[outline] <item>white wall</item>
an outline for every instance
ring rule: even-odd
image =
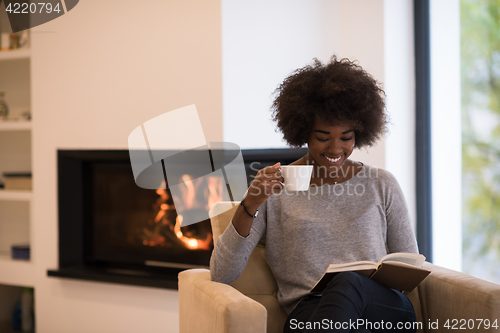
[[[133,129],[147,120],[168,111],[191,104],[196,104],[207,141],[222,141],[221,13],[219,1],[194,0],[188,1],[150,1],[145,4],[130,0],[115,1],[83,0],[68,14],[32,30],[33,172],[34,176],[33,239],[32,250],[36,273],[35,297],[37,328],[38,333],[79,332],[178,332],[178,293],[173,290],[91,282],[47,277],[46,269],[58,268],[58,257],[56,153],[57,149],[127,148],[128,135]],[[190,133],[178,133],[180,137]]]
[[[387,96],[386,101],[386,106],[391,118],[391,125],[385,141],[385,168],[393,173],[400,183],[407,202],[411,219],[416,227],[416,197],[415,174],[415,82],[414,55],[414,41],[413,0],[384,0],[384,85]]]
[[[414,115],[408,106],[413,102],[407,88],[413,83],[412,7],[411,1],[355,0],[321,0],[309,1],[303,0],[266,2],[262,1],[224,0],[222,4],[223,50],[223,78],[224,140],[236,143],[243,148],[286,147],[280,133],[275,132],[275,125],[271,120],[272,93],[282,80],[294,70],[307,64],[315,57],[326,62],[333,54],[359,61],[360,65],[384,85],[388,98],[399,101],[388,105],[389,112],[399,114],[400,125],[394,136],[407,135],[408,119]],[[386,155],[385,143],[382,139],[376,146],[366,150],[356,151],[352,158],[361,160],[368,164],[384,167]],[[388,72],[391,76],[391,85],[386,85],[384,76]],[[391,17],[392,24],[385,23],[385,16]],[[398,97],[403,89],[405,100]],[[396,58],[398,66],[391,67]]]
[[[275,132],[275,124],[271,120],[272,93],[282,80],[294,70],[307,64],[315,57],[326,62],[333,54],[359,61],[360,65],[382,83],[387,95],[387,109],[391,116],[391,124],[388,135],[374,147],[355,151],[351,158],[368,164],[385,167],[397,177],[408,202],[412,221],[415,221],[414,94],[413,5],[412,0],[322,0],[264,1],[222,0],[223,53],[223,106],[224,140],[236,143],[243,148],[286,147],[280,132]]]
[[[341,58],[346,57],[352,60],[357,60],[362,67],[368,72],[378,81],[383,84],[385,80],[384,77],[384,0],[340,0],[341,38],[341,51],[339,55]],[[367,164],[385,168],[385,139],[381,139],[375,146],[365,149],[357,150],[351,155],[351,159],[361,161]]]
[[[281,133],[276,133],[270,110],[273,92],[282,81],[294,70],[310,63],[314,57],[326,62],[334,53],[339,53],[341,45],[340,1],[322,0],[278,0],[270,1],[222,0],[223,84],[224,140],[238,144],[241,148],[254,148],[287,147],[282,140]]]

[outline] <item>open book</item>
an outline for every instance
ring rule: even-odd
[[[426,259],[424,255],[412,253],[393,253],[385,256],[379,262],[363,261],[339,264],[333,264],[329,266],[325,273],[312,289],[311,292],[321,292],[333,278],[336,273],[347,271],[352,271],[366,276],[392,289],[403,291],[411,291],[423,281],[431,272],[421,267]]]

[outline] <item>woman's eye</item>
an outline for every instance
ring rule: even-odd
[[[321,142],[325,142],[329,140],[327,139],[317,138],[317,140]]]
[[[343,141],[348,141],[352,139],[354,137],[349,137],[351,138],[342,138]]]

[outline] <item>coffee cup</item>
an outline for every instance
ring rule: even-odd
[[[313,169],[313,165],[289,165],[287,166],[281,166],[281,172],[284,179],[285,190],[292,191],[305,191],[309,189],[310,182]]]

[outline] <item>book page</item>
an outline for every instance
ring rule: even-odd
[[[404,263],[412,265],[419,267],[422,267],[424,262],[425,262],[425,258],[426,257],[421,254],[409,253],[392,253],[383,257],[380,261],[380,263],[387,261],[395,261]]]
[[[356,262],[337,264],[332,264],[328,266],[327,272],[335,272],[344,271],[370,269],[374,269],[377,267],[377,263],[369,261],[358,261],[360,262]]]

